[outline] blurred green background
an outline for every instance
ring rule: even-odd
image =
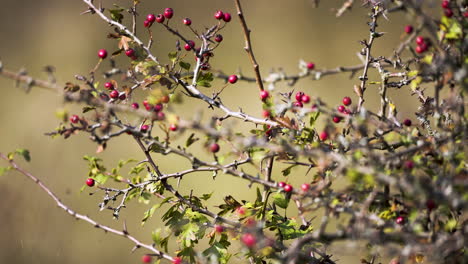
[[[87,163],[81,158],[86,154],[95,155],[96,145],[89,141],[84,133],[65,140],[61,138],[52,139],[44,135],[60,124],[54,112],[61,107],[73,112],[80,111],[79,106],[65,105],[59,95],[36,88],[26,95],[13,81],[0,78],[0,121],[1,125],[0,151],[5,153],[20,147],[31,150],[32,162],[21,164],[44,181],[63,201],[74,209],[120,230],[125,220],[131,233],[146,242],[150,242],[150,232],[160,224],[155,218],[142,228],[139,222],[147,206],[131,202],[129,208],[123,210],[120,220],[113,220],[109,211],[99,212],[97,206],[103,193],[92,196],[79,192],[87,175]],[[131,252],[132,244],[125,239],[104,233],[83,222],[76,221],[57,207],[54,202],[32,182],[17,173],[9,173],[0,178],[0,263],[139,263],[143,251]],[[282,68],[288,73],[297,73],[299,60],[313,61],[318,69],[360,64],[356,54],[361,48],[358,40],[368,39],[367,10],[357,4],[352,12],[336,19],[334,10],[344,2],[334,0],[322,1],[318,9],[312,8],[312,1],[257,0],[243,2],[246,18],[252,32],[254,50],[264,76],[272,68]],[[96,16],[78,14],[87,8],[81,1],[45,0],[2,1],[0,12],[0,58],[5,68],[17,70],[24,66],[32,76],[47,78],[41,69],[46,65],[56,66],[58,83],[74,80],[74,74],[86,75],[95,64],[97,50],[103,48],[110,50],[116,49],[115,41],[105,38],[110,28]],[[198,0],[154,1],[142,0],[138,30],[143,31],[142,23],[147,12],[158,13],[166,7],[173,7],[175,11],[174,23],[179,24],[182,32],[188,33],[179,21],[190,16],[196,29],[212,25],[214,12],[219,9],[235,13],[234,1],[220,0]],[[252,68],[243,49],[244,41],[237,17],[223,30],[224,40],[211,62],[213,69],[223,69],[228,75],[241,69],[245,75],[253,76]],[[186,176],[180,190],[185,193],[194,188],[196,194],[214,192],[214,204],[219,204],[224,194],[231,193],[238,198],[245,194],[254,195],[255,188],[249,189],[246,182],[223,175],[212,181],[210,173]],[[344,95],[350,95],[356,103],[352,85],[359,83],[356,78],[349,80],[349,73],[325,77],[322,81],[301,80],[294,88],[322,98],[331,105],[338,105]],[[223,101],[233,109],[239,106],[246,112],[260,117],[261,110],[256,85],[241,82],[223,92]],[[385,37],[377,40],[372,53],[389,56],[402,37],[403,26],[414,21],[400,14],[390,14],[389,21],[381,19],[379,31],[386,32]],[[97,154],[110,167],[116,164],[118,159],[144,158],[128,137],[112,141],[105,153]],[[176,39],[156,24],[152,27],[155,32],[154,52],[164,59],[173,46]],[[398,104],[400,118],[411,116],[414,111],[414,101],[407,88],[391,92],[390,97]],[[203,110],[206,116],[211,113],[204,103],[188,99],[183,105],[177,106],[177,112],[187,119],[192,117],[195,110]],[[187,163],[167,157],[161,165],[162,171],[173,172]],[[377,87],[368,88],[367,107],[378,111]],[[355,249],[340,249],[337,259],[345,260],[356,253]],[[288,179],[297,185],[308,179],[302,172],[294,171],[297,177]],[[110,7],[113,2],[127,7],[131,1],[104,0],[103,7]],[[200,142],[194,148],[207,158]],[[290,89],[285,84],[279,86],[283,91]],[[281,179],[278,173],[274,179]]]

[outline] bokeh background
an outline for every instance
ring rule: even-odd
[[[21,147],[31,150],[32,162],[21,164],[39,177],[67,204],[79,212],[87,214],[101,222],[120,229],[125,220],[132,234],[147,242],[151,239],[150,232],[161,224],[154,219],[141,228],[140,219],[148,206],[131,202],[129,208],[124,210],[119,220],[113,220],[110,211],[99,212],[97,207],[101,193],[90,197],[87,191],[79,193],[87,174],[87,164],[82,158],[85,154],[96,155],[103,159],[108,167],[115,165],[118,159],[143,158],[135,144],[124,138],[113,141],[103,153],[95,154],[96,146],[83,134],[68,139],[47,137],[43,134],[53,130],[60,122],[55,116],[56,110],[65,108],[71,112],[80,112],[78,106],[64,104],[59,95],[35,87],[27,94],[12,81],[0,77],[0,151],[5,153]],[[63,212],[35,184],[16,173],[8,173],[0,178],[0,263],[139,263],[143,251],[131,252],[132,244],[125,239],[107,234],[73,218]],[[281,0],[259,0],[243,2],[246,19],[252,31],[253,47],[264,76],[272,68],[282,68],[288,73],[297,73],[299,60],[313,61],[318,69],[355,65],[361,63],[356,55],[361,49],[359,40],[368,39],[367,12],[358,2],[352,12],[336,19],[334,9],[339,8],[344,1],[333,0],[321,1],[319,9],[314,9],[310,0],[285,1]],[[57,68],[56,76],[60,84],[72,79],[75,74],[87,74],[95,64],[97,50],[103,48],[110,50],[116,49],[115,41],[105,38],[110,28],[96,16],[79,14],[87,8],[82,1],[44,0],[0,0],[0,30],[1,34],[0,58],[5,68],[16,70],[25,67],[32,76],[47,78],[41,69],[47,64]],[[158,13],[166,7],[174,7],[175,13],[174,22],[179,24],[182,32],[187,33],[179,21],[185,17],[190,17],[195,28],[212,25],[214,12],[219,9],[235,13],[234,1],[222,0],[165,0],[155,1],[143,0],[140,6],[139,31],[147,12]],[[254,76],[244,49],[244,41],[237,17],[233,20],[223,31],[224,40],[211,62],[213,68],[222,69],[227,73],[236,73],[240,68],[245,75]],[[185,178],[180,188],[185,193],[193,189],[197,194],[214,192],[214,204],[219,204],[225,194],[230,193],[237,197],[254,195],[255,189],[249,189],[246,182],[222,175],[214,182],[208,173]],[[357,101],[352,88],[359,80],[349,78],[349,73],[324,77],[321,81],[301,80],[294,88],[319,97],[331,105],[338,105],[344,95],[348,95]],[[399,13],[389,15],[389,20],[380,19],[379,31],[386,32],[385,37],[377,39],[372,54],[391,56],[394,47],[402,40],[404,26],[415,21]],[[255,85],[240,82],[223,93],[225,103],[235,109],[240,105],[245,112],[260,116],[261,109]],[[413,117],[415,98],[411,97],[407,87],[397,92],[391,91],[390,96],[398,105],[400,118]],[[174,46],[175,38],[154,24],[155,37],[154,52],[163,58]],[[207,115],[212,112],[202,102],[188,99],[174,110],[185,118],[191,118],[196,110],[201,110]],[[368,91],[367,107],[378,111],[377,87],[373,85]],[[161,165],[163,171],[174,171],[181,166],[179,160],[166,159]],[[347,262],[357,251],[340,249],[337,259]],[[102,0],[103,6],[109,7],[114,3],[127,7],[132,1]],[[303,173],[294,170],[298,177],[289,180],[298,184],[307,180]],[[199,141],[195,153],[208,157]],[[279,85],[283,91],[290,89],[285,85]],[[243,125],[238,129],[247,129],[252,127]]]

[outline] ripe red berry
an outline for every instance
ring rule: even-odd
[[[158,112],[157,115],[157,120],[161,121],[165,119],[165,113],[161,111],[162,112]]]
[[[254,235],[249,233],[247,233],[242,235],[241,239],[245,246],[250,247],[248,248],[254,247],[256,243],[256,239]]]
[[[210,67],[209,63],[203,63],[201,66],[201,70],[206,70],[210,69]]]
[[[425,41],[424,37],[420,36],[418,36],[415,41],[416,41],[416,44],[419,45],[423,44]]]
[[[119,96],[119,92],[116,90],[112,90],[109,95],[112,99],[117,99]]]
[[[395,221],[397,224],[402,225],[405,223],[405,218],[402,216],[398,216]]]
[[[451,18],[453,15],[453,11],[449,8],[445,9],[444,10],[444,14],[447,18]]]
[[[72,115],[70,118],[71,123],[75,123],[74,124],[78,123],[80,119],[78,115]]]
[[[315,68],[315,64],[311,62],[308,62],[307,65],[306,64],[308,70],[313,70]]]
[[[173,16],[173,9],[171,8],[166,8],[164,11],[164,17],[168,18],[166,19],[171,19]]]
[[[169,129],[172,131],[177,131],[178,128],[176,124],[170,124]]]
[[[224,227],[221,225],[215,225],[214,228],[217,233],[222,233],[224,231]]]
[[[105,59],[107,56],[108,55],[107,50],[103,49],[100,49],[98,52],[98,57],[102,59]]]
[[[150,127],[148,126],[150,125],[141,125],[140,130],[140,131],[144,133],[148,131]]]
[[[218,41],[218,43],[223,41],[223,36],[221,34],[217,34],[214,39],[217,43]]]
[[[182,259],[179,257],[175,257],[174,259],[173,257],[172,263],[175,264],[181,264],[182,263]]]
[[[236,83],[238,79],[237,75],[230,75],[228,79],[228,82],[232,84]]]
[[[112,82],[106,82],[104,85],[105,88],[109,90],[113,90],[114,88],[114,86]]]
[[[301,185],[301,189],[304,191],[308,191],[310,188],[310,184],[306,183],[305,183]]]
[[[297,101],[293,103],[294,108],[295,107],[299,107],[302,108],[303,107],[303,103],[299,101]]]
[[[153,14],[148,14],[146,18],[146,22],[147,21],[150,23],[154,23],[156,19],[156,16]]]
[[[236,213],[241,216],[246,214],[246,210],[243,206],[239,206],[236,210]]]
[[[139,104],[137,103],[132,103],[131,106],[133,109],[139,109]]]
[[[224,21],[226,22],[230,22],[231,20],[231,14],[229,13],[224,13],[223,18]]]
[[[339,123],[341,121],[341,117],[337,116],[334,116],[333,119],[334,124],[335,123]]]
[[[449,8],[450,6],[450,4],[448,0],[444,0],[444,2],[443,0],[441,5],[443,9],[444,8],[445,10],[445,8]]]
[[[86,181],[86,185],[90,187],[93,187],[95,184],[95,180],[91,178],[88,178]]]
[[[157,103],[154,107],[154,111],[157,112],[161,112],[159,111],[163,110],[163,106],[160,102],[158,105]]]
[[[412,121],[409,119],[405,119],[403,123],[405,126],[411,126],[412,125]]]
[[[119,94],[119,99],[121,100],[125,100],[126,98],[126,94],[123,92]]]
[[[408,170],[412,170],[414,168],[414,164],[413,161],[409,160],[407,161],[405,161],[404,164],[404,168]]]
[[[220,149],[220,148],[219,144],[215,143],[212,143],[209,148],[209,150],[213,153],[217,153]]]
[[[143,255],[142,258],[142,263],[151,263],[152,258],[151,257],[150,255]]]
[[[337,110],[342,113],[344,113],[346,109],[345,106],[341,105],[337,107]]]
[[[282,181],[278,183],[278,187],[283,188],[286,186],[286,183]]]
[[[436,208],[437,208],[437,205],[434,200],[430,199],[426,201],[426,206],[429,211],[431,211]]]
[[[146,20],[144,22],[144,27],[150,27],[152,24],[150,21]]]
[[[297,92],[295,96],[296,100],[296,101],[301,102],[302,98],[304,94],[303,92]]]
[[[328,132],[324,131],[322,131],[319,135],[320,140],[324,141],[328,139],[329,137],[329,136]]]
[[[419,45],[415,48],[416,53],[420,54],[424,52],[425,52],[425,51],[424,47],[423,47]]]
[[[290,192],[294,189],[293,188],[291,185],[287,184],[284,186],[284,191],[286,192]]]
[[[266,118],[267,118],[271,117],[271,113],[267,110],[263,110],[262,112],[262,116]]]
[[[468,11],[465,11],[463,14],[464,17],[467,18],[468,18]]]
[[[222,19],[223,19],[224,15],[224,13],[220,10],[216,11],[216,12],[214,16],[215,18],[219,20]]]
[[[410,34],[412,33],[414,29],[413,26],[409,25],[406,25],[404,29],[405,33]]]
[[[260,91],[260,97],[262,101],[265,101],[269,96],[269,92],[265,90],[261,90],[263,91]]]
[[[188,26],[189,26],[193,23],[192,22],[190,18],[186,18],[184,19],[183,20],[183,24],[184,24]]]
[[[304,103],[309,103],[310,101],[310,96],[306,94],[305,94],[301,97],[301,101]]]
[[[131,57],[133,57],[135,54],[135,50],[131,48],[127,49],[125,52],[126,56]]]
[[[352,104],[352,101],[350,97],[345,97],[342,99],[342,103],[346,106],[348,106]]]
[[[195,42],[191,40],[190,40],[184,45],[184,49],[187,51],[191,51],[190,50],[195,47]]]
[[[165,17],[161,14],[158,14],[156,17],[156,22],[161,23],[163,23],[165,21]]]

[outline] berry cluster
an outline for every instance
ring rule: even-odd
[[[431,45],[431,43],[429,39],[425,38],[422,36],[417,36],[415,41],[417,45],[415,49],[416,53],[420,54],[426,52],[429,48]]]
[[[296,101],[292,104],[296,107],[301,107],[301,108],[306,104],[310,102],[310,96],[306,94],[303,92],[297,92],[295,96]]]

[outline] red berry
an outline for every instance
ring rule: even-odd
[[[176,124],[170,124],[169,129],[172,131],[177,131],[178,128]]]
[[[216,153],[220,150],[220,146],[216,143],[212,143],[209,148],[212,153]]]
[[[444,2],[443,0],[441,5],[443,9],[444,8],[445,10],[445,8],[449,8],[450,6],[450,4],[448,0],[444,0]]]
[[[210,67],[209,63],[203,63],[201,66],[201,70],[206,70],[210,69]]]
[[[154,111],[157,112],[161,112],[159,111],[163,110],[163,106],[160,102],[158,105],[157,103],[154,107]]]
[[[242,242],[248,247],[250,248],[255,246],[256,243],[256,239],[254,235],[249,233],[245,233],[247,234],[243,234],[241,238]]]
[[[86,185],[90,187],[93,187],[95,184],[95,180],[91,178],[88,178],[86,181]]]
[[[405,119],[403,123],[405,126],[411,126],[412,125],[412,121],[409,119]]]
[[[164,11],[164,17],[168,18],[166,19],[171,19],[173,16],[173,9],[171,8],[166,8]]]
[[[295,107],[299,107],[302,108],[303,107],[303,103],[299,101],[297,101],[293,103],[294,108]]]
[[[306,65],[308,70],[313,70],[315,68],[315,64],[311,62],[308,62],[310,63],[306,63],[308,64]]]
[[[422,46],[418,45],[415,49],[416,53],[420,54],[426,51],[424,49]]]
[[[214,17],[219,20],[222,19],[223,19],[224,15],[224,13],[220,10],[219,10],[215,13]]]
[[[142,258],[142,263],[151,263],[152,258],[151,257],[150,255],[143,255]]]
[[[418,36],[415,41],[416,41],[416,44],[420,45],[424,43],[425,41],[424,37],[420,36]]]
[[[295,96],[296,100],[296,101],[301,102],[302,98],[304,94],[303,92],[297,92]]]
[[[114,88],[114,86],[112,82],[106,82],[104,85],[105,88],[109,90],[113,90]]]
[[[156,17],[156,22],[161,23],[163,23],[165,21],[165,17],[161,14],[158,14]]]
[[[78,123],[80,119],[78,115],[72,115],[70,118],[71,123],[75,123],[74,124]]]
[[[447,8],[448,9],[444,9],[444,14],[447,18],[451,18],[453,15],[453,11],[451,9]]]
[[[133,109],[139,109],[139,104],[137,103],[132,103],[131,106]]]
[[[414,164],[413,161],[407,160],[409,161],[405,161],[404,164],[404,168],[408,170],[412,170],[414,168]]]
[[[301,101],[304,103],[309,103],[310,101],[310,96],[306,94],[305,94],[301,97]]]
[[[344,97],[342,101],[345,106],[348,106],[352,104],[352,101],[350,97]]]
[[[165,119],[165,113],[163,112],[158,112],[157,115],[157,120],[161,121]]]
[[[229,75],[228,82],[232,84],[236,83],[238,79],[237,75],[231,75],[230,77]]]
[[[156,19],[156,16],[153,14],[148,14],[146,18],[146,22],[147,21],[150,23],[154,23]]]
[[[397,224],[402,225],[405,223],[405,218],[402,216],[398,216],[395,221],[396,221]]]
[[[150,105],[148,101],[146,100],[145,99],[142,103],[145,107],[149,105]]]
[[[184,45],[184,49],[187,51],[191,51],[190,50],[195,47],[195,42],[191,40],[190,40]]]
[[[467,18],[468,18],[468,11],[465,11],[463,14],[464,17]]]
[[[269,96],[269,92],[265,90],[261,90],[263,91],[260,91],[260,97],[262,101],[265,101]]]
[[[284,186],[284,191],[286,192],[290,192],[294,189],[293,188],[291,185],[287,184]]]
[[[116,90],[112,90],[109,95],[112,99],[117,99],[119,96],[119,92]]]
[[[123,92],[119,94],[119,99],[121,100],[125,100],[126,98],[126,94]]]
[[[436,208],[437,208],[437,205],[434,200],[430,199],[426,201],[426,206],[429,211],[431,211]]]
[[[271,113],[267,110],[263,110],[262,112],[262,116],[266,118],[267,118],[271,117]]]
[[[182,259],[179,257],[175,257],[174,259],[173,257],[172,263],[175,264],[181,264],[182,263]]]
[[[230,22],[231,20],[231,14],[229,13],[224,13],[223,18],[224,21],[226,22]]]
[[[105,59],[107,56],[108,55],[107,50],[103,49],[102,49],[98,51],[98,57],[102,59]]]
[[[224,231],[224,227],[221,225],[215,225],[214,228],[217,233],[222,233]]]
[[[301,185],[301,189],[304,191],[308,191],[310,188],[310,184],[306,183],[305,183]]]
[[[328,132],[324,131],[320,133],[319,136],[320,140],[324,141],[328,139],[329,135]]]
[[[236,209],[237,214],[243,216],[241,215],[245,215],[246,213],[246,209],[244,207],[240,206]]]
[[[334,116],[333,119],[334,124],[335,123],[339,123],[341,121],[341,117],[337,116]]]
[[[127,49],[125,52],[126,56],[131,57],[133,57],[135,54],[135,50],[131,48]]]
[[[152,24],[150,21],[146,20],[144,22],[144,27],[150,27]]]
[[[186,18],[184,19],[183,20],[183,24],[184,24],[188,26],[189,26],[193,23],[192,22],[190,18]]]
[[[337,110],[342,113],[344,113],[346,110],[345,106],[341,105],[337,107]]]
[[[409,25],[406,25],[404,29],[405,33],[409,34],[413,32],[414,29],[413,26]]]
[[[140,131],[144,133],[148,131],[150,127],[148,126],[150,125],[143,125],[140,127]]]
[[[161,102],[164,103],[168,103],[170,100],[169,96],[165,95],[163,97],[162,95]]]
[[[217,43],[218,41],[218,43],[223,41],[223,36],[221,34],[217,34],[214,39]]]
[[[280,188],[284,188],[286,185],[286,183],[282,181],[278,183],[278,185]]]

